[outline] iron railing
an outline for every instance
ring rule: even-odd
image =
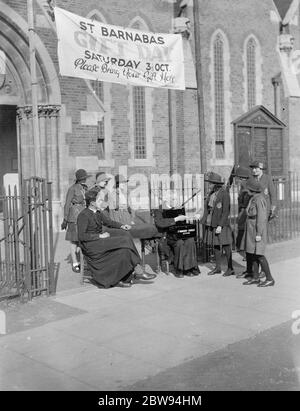
[[[30,178],[23,181],[19,192],[16,186],[0,197],[3,211],[0,220],[0,299],[18,296],[29,299],[44,292],[48,295],[55,292],[54,279],[54,259],[52,213],[51,183],[39,178]]]

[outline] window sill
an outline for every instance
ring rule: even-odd
[[[149,158],[147,159],[129,159],[128,162],[128,166],[131,167],[154,167],[156,166],[156,162],[154,158]]]

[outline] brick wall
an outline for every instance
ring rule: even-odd
[[[210,40],[216,29],[221,29],[227,36],[230,53],[230,122],[243,114],[244,95],[243,84],[243,62],[242,57],[244,40],[250,34],[254,34],[260,43],[263,61],[262,70],[263,92],[263,104],[273,113],[273,90],[271,80],[280,70],[276,49],[278,25],[270,21],[270,10],[275,10],[272,0],[253,0],[249,1],[233,0],[200,0],[201,44],[204,96],[205,124],[207,143],[207,152],[208,166],[228,175],[233,158],[229,158],[226,165],[217,165],[212,158],[214,139],[212,131],[210,72]],[[84,80],[66,77],[61,77],[58,73],[62,103],[65,108],[65,116],[71,118],[71,129],[62,135],[60,144],[65,144],[64,163],[68,180],[67,185],[73,179],[76,156],[94,156],[96,149],[96,127],[81,125],[81,112],[87,110],[87,95],[90,91]],[[108,23],[126,27],[137,14],[144,19],[151,31],[158,32],[171,32],[172,4],[162,1],[122,0],[86,0],[56,0],[57,6],[84,16],[96,8],[103,15]],[[175,105],[174,126],[174,148],[173,157],[175,172],[199,172],[200,158],[196,92],[192,90],[171,93]],[[128,87],[114,84],[111,88],[111,116],[114,168],[108,166],[107,171],[115,173],[119,166],[126,165],[130,155],[128,146],[129,132],[128,107]],[[152,171],[161,173],[169,171],[169,134],[168,95],[166,90],[154,89],[152,104],[153,118],[152,122],[155,168],[147,167],[143,170],[148,174]],[[37,27],[37,34],[44,44],[58,72],[56,49],[57,45],[55,33],[48,24],[42,27]],[[9,0],[5,2],[24,19],[27,19],[26,1]],[[297,134],[296,127],[289,127],[289,133],[296,133],[291,139],[291,146],[294,150]],[[290,107],[288,120],[293,122],[297,110]],[[233,135],[232,130],[226,137],[233,153]],[[143,167],[131,167],[129,174],[142,171]],[[41,11],[35,3],[35,15],[42,15]],[[186,13],[192,19],[192,11],[189,6]],[[293,29],[299,45],[298,29]]]

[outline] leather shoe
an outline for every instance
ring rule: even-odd
[[[265,280],[264,282],[260,282],[258,285],[258,287],[264,287],[273,286],[275,285],[275,281],[273,280]]]
[[[208,272],[208,275],[222,274],[220,273],[222,272],[221,269],[217,268],[214,268],[214,269]]]
[[[258,284],[260,283],[260,280],[258,279],[251,278],[253,279],[250,279],[247,281],[243,283],[243,285],[247,285]]]
[[[146,273],[139,274],[135,274],[134,277],[135,279],[142,280],[151,280],[155,279],[157,275],[156,274],[152,274],[148,273],[144,272]]]
[[[196,276],[200,274],[201,272],[199,268],[200,267],[194,267],[192,270],[193,275]]]
[[[233,269],[230,268],[229,267],[223,275],[225,277],[233,275],[235,275],[235,273]]]

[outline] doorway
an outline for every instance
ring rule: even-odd
[[[10,173],[18,173],[18,156],[17,141],[16,118],[16,106],[6,105],[0,105],[0,194],[4,193],[3,192],[3,178],[5,174]]]

